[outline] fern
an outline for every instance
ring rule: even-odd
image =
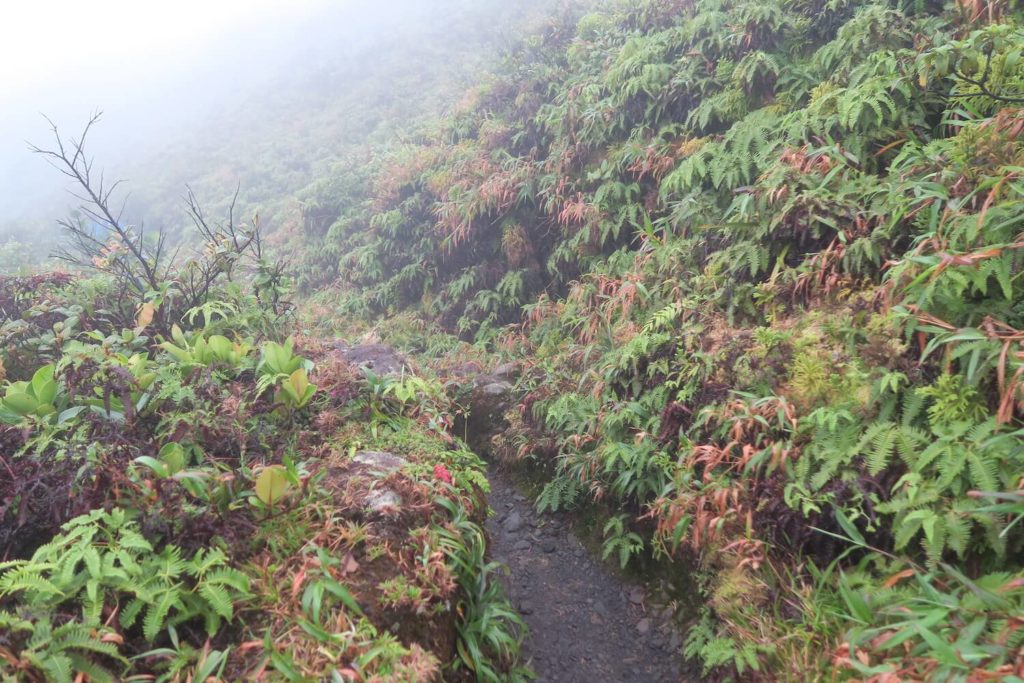
[[[556,477],[546,484],[537,498],[535,505],[538,512],[566,510],[575,505],[583,491],[582,487],[577,481],[563,477]]]
[[[121,604],[119,619],[122,628],[131,628],[145,611],[142,621],[142,636],[151,643],[170,627],[197,617],[204,620],[209,636],[214,636],[223,621],[234,618],[234,604],[248,594],[248,578],[227,565],[227,559],[221,550],[200,550],[190,559],[184,559],[179,549],[170,545],[157,553],[122,509],[109,511],[98,510],[72,520],[63,526],[64,532],[39,548],[31,559],[0,564],[0,600],[16,599],[34,618],[16,623],[7,617],[8,626],[32,632],[20,656],[59,680],[70,680],[74,674],[85,674],[96,680],[113,680],[112,676],[90,658],[90,654],[103,655],[125,663],[114,644],[100,639],[109,630],[101,620],[105,612]],[[54,629],[50,624],[56,616],[78,607],[79,617]]]
[[[624,515],[617,515],[610,518],[603,527],[604,541],[602,551],[602,559],[607,559],[612,553],[617,553],[621,569],[625,569],[630,559],[645,548],[643,540],[637,533],[627,530],[625,523],[626,519]]]

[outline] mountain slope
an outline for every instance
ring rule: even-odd
[[[405,308],[527,364],[522,402],[498,448],[509,459],[555,468],[539,507],[569,507],[595,500],[622,510],[606,541],[615,549],[632,529],[652,551],[669,558],[696,557],[704,573],[706,606],[685,649],[718,674],[802,680],[811,672],[915,679],[1020,674],[1021,528],[1024,387],[1021,185],[1024,34],[1016,6],[999,3],[738,2],[652,0],[555,22],[523,45],[496,77],[472,90],[459,110],[352,177],[337,175],[312,193],[337,216],[308,266],[307,282],[322,282],[337,270],[338,314],[375,317]],[[317,240],[322,226],[308,226],[303,239]]]

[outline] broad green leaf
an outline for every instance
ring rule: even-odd
[[[4,405],[18,415],[25,416],[33,413],[38,409],[40,404],[36,399],[29,395],[24,393],[8,393],[3,400]]]
[[[264,504],[271,506],[284,495],[290,485],[284,468],[278,465],[273,465],[263,469],[256,481],[255,488],[256,495]]]
[[[163,446],[159,453],[159,458],[166,466],[167,475],[173,475],[181,471],[187,465],[187,457],[184,449],[179,443],[171,442]]]
[[[164,462],[150,456],[139,456],[133,461],[147,466],[158,476],[162,478],[170,476],[168,465]]]

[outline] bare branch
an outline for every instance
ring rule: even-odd
[[[121,184],[120,180],[107,187],[105,176],[101,171],[98,183],[94,182],[93,170],[94,160],[86,156],[85,143],[92,128],[101,119],[101,112],[97,111],[89,119],[79,137],[65,140],[52,120],[44,116],[50,125],[55,142],[55,149],[47,149],[31,144],[29,150],[41,155],[64,175],[74,180],[79,185],[79,191],[71,194],[82,202],[80,209],[86,216],[113,236],[117,242],[131,253],[140,275],[129,278],[134,287],[156,289],[159,284],[157,273],[159,261],[147,247],[141,233],[133,236],[131,228],[121,222],[124,204],[116,217],[110,208],[110,201],[113,193]],[[80,222],[73,224],[69,223],[63,225],[79,247],[84,247],[83,255],[90,263],[85,263],[81,259],[75,262],[84,265],[92,265],[99,254],[96,240]]]

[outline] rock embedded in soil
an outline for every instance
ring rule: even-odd
[[[365,344],[350,346],[342,342],[336,342],[334,346],[340,356],[349,363],[355,366],[367,369],[378,375],[396,374],[408,368],[408,364],[403,356],[390,347],[382,344]]]
[[[519,363],[511,362],[499,365],[495,367],[491,374],[494,377],[510,381],[516,379],[519,375]]]
[[[523,528],[524,523],[522,517],[519,512],[514,511],[506,517],[502,523],[502,527],[506,532],[511,533],[516,532]]]
[[[407,460],[390,452],[365,450],[356,452],[353,458],[353,462],[366,466],[377,471],[384,472],[399,469],[407,464]]]
[[[393,511],[400,507],[402,501],[400,496],[395,492],[389,489],[378,489],[370,492],[366,498],[366,507],[371,513],[380,514],[385,514]]]

